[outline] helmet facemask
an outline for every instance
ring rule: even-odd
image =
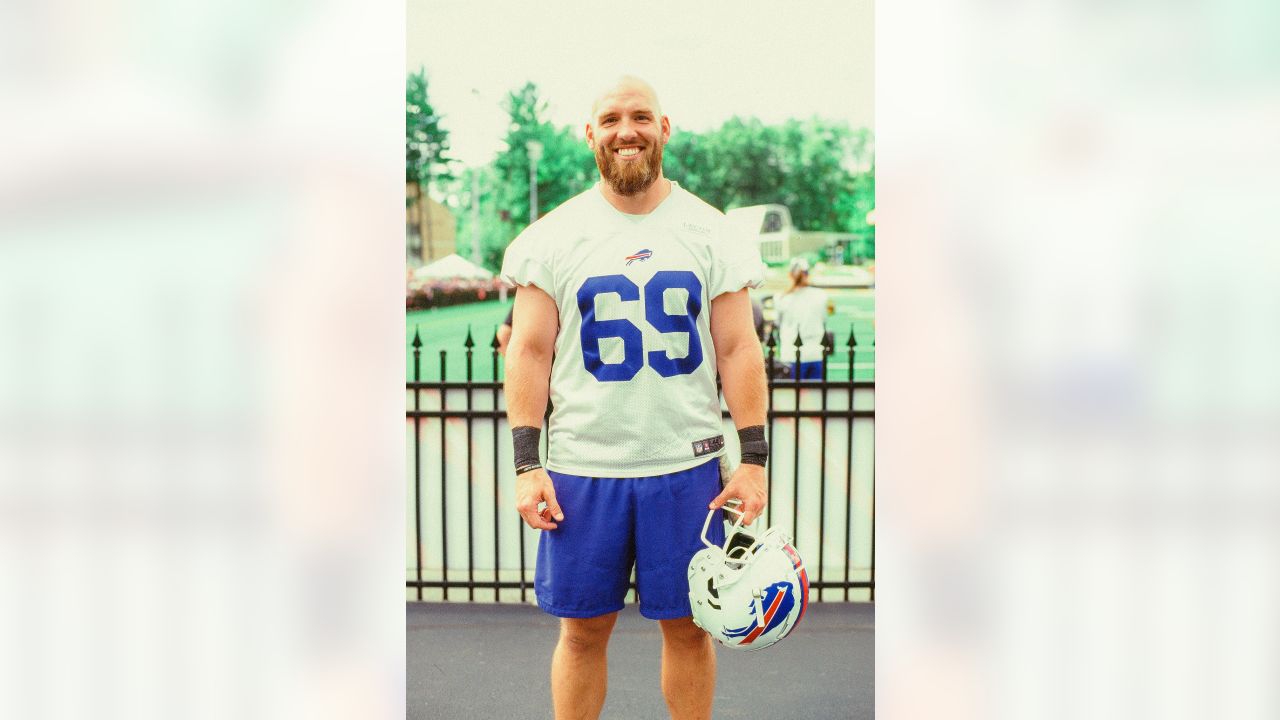
[[[808,582],[800,556],[791,545],[790,538],[778,528],[770,528],[757,537],[743,529],[741,504],[732,501],[723,508],[726,514],[735,516],[721,545],[713,544],[707,535],[715,511],[709,512],[703,527],[702,538],[705,548],[696,553],[689,566],[690,598],[694,622],[712,635],[718,642],[734,649],[753,650],[771,646],[791,631],[798,622],[807,604]]]

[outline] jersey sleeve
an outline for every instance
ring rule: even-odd
[[[543,260],[546,256],[536,234],[526,230],[509,245],[504,257],[500,275],[502,280],[510,286],[522,286],[533,285],[538,287],[548,294],[554,296],[554,285],[552,273]]]
[[[723,226],[717,243],[713,248],[713,259],[708,297],[713,298],[725,293],[735,292],[744,288],[759,288],[763,283],[763,265],[756,242],[752,237],[726,222]]]

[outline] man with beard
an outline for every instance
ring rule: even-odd
[[[715,679],[715,657],[710,637],[692,623],[686,572],[708,511],[735,497],[742,501],[748,524],[766,506],[765,375],[747,288],[761,285],[761,261],[752,239],[734,231],[722,214],[663,176],[662,153],[671,131],[652,87],[637,78],[625,77],[596,100],[585,133],[602,181],[531,224],[506,250],[502,279],[518,288],[506,361],[506,399],[514,446],[517,509],[530,527],[541,530],[535,580],[536,599],[543,610],[563,619],[550,670],[556,718],[597,718],[604,704],[607,678],[606,647],[634,567],[641,616],[659,621],[663,637],[661,685],[672,718],[710,718]],[[741,462],[721,487],[724,440],[717,374],[742,447]],[[545,470],[539,455],[539,439],[548,393],[553,405]],[[723,543],[723,524],[713,522],[711,539]]]

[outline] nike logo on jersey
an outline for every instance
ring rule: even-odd
[[[640,261],[642,262],[648,260],[652,255],[652,251],[648,249],[641,249],[626,258],[626,264],[629,265],[636,261]]]

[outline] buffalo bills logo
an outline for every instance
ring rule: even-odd
[[[723,631],[724,636],[731,639],[740,638],[739,645],[748,645],[762,635],[780,626],[794,608],[796,600],[793,585],[788,582],[778,582],[766,587],[761,601],[764,613],[763,618],[763,626],[755,613],[755,601],[749,602],[748,612],[752,614],[753,618],[751,623],[741,628],[727,630]]]
[[[626,258],[627,262],[626,264],[629,265],[636,261],[644,261],[648,259],[652,256],[652,251],[648,249],[642,249]]]

